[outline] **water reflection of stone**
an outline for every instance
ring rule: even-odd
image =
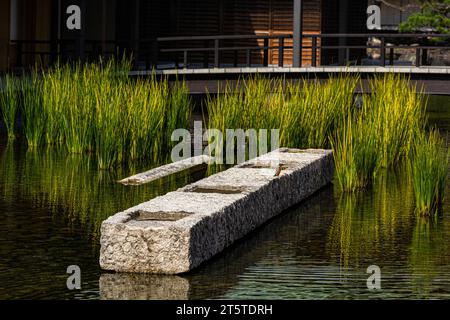
[[[316,241],[320,242],[325,236],[327,227],[331,222],[332,215],[322,215],[318,213],[325,212],[333,205],[330,201],[332,197],[332,188],[326,188],[317,195],[281,216],[271,221],[197,269],[188,274],[180,276],[164,276],[139,274],[135,275],[114,273],[102,274],[99,280],[101,299],[208,299],[220,298],[239,283],[241,275],[245,273],[247,269],[256,266],[274,253],[279,257],[279,261],[270,260],[270,264],[283,266],[283,259],[294,259],[298,255],[302,255],[306,242]],[[326,260],[324,256],[315,258]],[[309,274],[306,269],[305,274]]]
[[[151,275],[143,274],[123,274],[105,273],[100,276],[99,285],[101,299],[110,300],[176,300],[180,299],[184,300],[189,298],[190,284],[188,280],[178,276]]]

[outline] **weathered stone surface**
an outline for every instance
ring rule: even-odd
[[[194,157],[172,163],[156,168],[150,170],[146,172],[134,175],[125,179],[118,181],[125,185],[140,185],[151,182],[176,173],[181,172],[186,170],[209,162],[210,157],[206,155],[202,155]]]
[[[103,269],[124,272],[135,272],[173,274],[188,272],[224,249],[231,244],[278,214],[308,197],[331,181],[334,168],[331,150],[296,150],[280,149],[172,192],[112,216],[103,222],[101,232],[101,243],[100,264]],[[156,216],[158,220],[143,220],[138,217],[143,211],[147,217]],[[274,175],[280,164],[283,169],[278,177]],[[164,212],[168,217],[163,220]],[[183,218],[175,220],[181,214]]]

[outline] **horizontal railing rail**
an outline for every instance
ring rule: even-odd
[[[88,57],[120,55],[124,52],[132,53],[135,59],[139,64],[145,62],[145,69],[158,68],[180,68],[180,55],[182,59],[181,68],[194,67],[198,65],[189,63],[194,56],[206,68],[212,67],[217,68],[224,65],[224,61],[235,66],[242,64],[252,66],[252,56],[256,51],[264,66],[269,66],[269,52],[275,52],[278,57],[277,66],[284,67],[286,59],[285,54],[287,50],[293,50],[293,46],[286,44],[287,39],[293,39],[292,34],[269,35],[265,34],[246,35],[181,36],[141,39],[134,41],[129,39],[109,40],[79,39],[41,40],[12,40],[6,43],[0,43],[0,46],[13,45],[16,50],[8,50],[10,55],[15,55],[15,64],[19,67],[23,66],[23,56],[38,56],[43,60],[46,56],[52,63],[62,58],[83,60]],[[351,51],[356,50],[379,50],[379,66],[386,66],[387,62],[393,66],[395,49],[409,49],[415,51],[415,66],[419,67],[427,64],[427,55],[429,50],[438,49],[448,51],[450,56],[450,42],[432,44],[424,40],[435,39],[450,39],[450,34],[409,34],[387,33],[347,33],[345,34],[303,34],[300,49],[300,54],[307,52],[310,66],[317,66],[323,50],[338,50],[344,58],[339,64],[348,65],[351,61]],[[378,43],[371,43],[369,39],[378,38]]]
[[[360,34],[351,33],[347,34],[306,34],[302,37],[311,38],[312,46],[302,46],[306,49],[311,49],[312,53],[311,66],[316,68],[317,64],[317,51],[321,49],[336,49],[345,51],[345,64],[350,63],[350,49],[380,49],[380,66],[386,66],[386,50],[389,49],[389,64],[393,66],[394,58],[394,49],[411,49],[415,50],[415,66],[419,67],[426,64],[427,54],[427,50],[438,49],[449,50],[450,54],[450,46],[446,45],[442,46],[438,45],[429,46],[431,45],[398,45],[386,43],[386,39],[407,39],[414,40],[438,38],[450,39],[450,34],[414,34],[370,33]],[[364,39],[377,38],[381,41],[379,45],[339,45],[318,45],[318,39],[330,39],[330,38],[348,40],[358,38]]]
[[[278,50],[279,58],[279,65],[283,65],[284,50],[288,49],[292,49],[292,46],[284,46],[285,39],[291,39],[293,36],[289,34],[269,35],[263,34],[255,34],[251,35],[228,35],[206,36],[190,36],[168,37],[160,37],[156,39],[158,43],[158,47],[165,43],[171,44],[189,41],[202,41],[208,44],[213,42],[213,47],[203,47],[163,48],[159,48],[160,53],[183,54],[183,67],[187,68],[189,64],[189,53],[202,52],[206,53],[202,63],[205,68],[209,67],[209,53],[213,52],[214,56],[213,61],[213,65],[216,69],[221,66],[220,57],[220,53],[229,51],[234,52],[233,63],[234,67],[238,65],[238,55],[240,51],[244,51],[246,64],[248,67],[251,63],[251,53],[257,51],[262,51],[263,65],[267,66],[269,58],[269,50]],[[257,45],[250,46],[248,45],[235,46],[237,45],[225,46],[221,46],[221,42],[226,41],[233,41],[251,40],[263,40],[263,46]],[[269,40],[278,40],[278,46],[269,45]],[[177,54],[174,61],[176,69],[179,66]]]

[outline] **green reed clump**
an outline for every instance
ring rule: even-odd
[[[90,69],[82,69],[78,63],[72,69],[65,65],[62,70],[61,86],[66,88],[72,86],[72,89],[67,92],[65,102],[62,108],[62,114],[60,128],[64,143],[70,153],[80,153],[93,150],[93,126],[92,126],[95,109],[95,101],[93,92],[91,92],[94,79]]]
[[[364,98],[364,107],[366,116],[376,127],[377,146],[379,154],[378,163],[378,168],[388,168],[394,166],[402,159],[408,156],[410,149],[413,144],[414,138],[423,131],[426,123],[426,112],[424,95],[406,78],[400,75],[389,74],[377,77],[370,82],[371,94]]]
[[[129,98],[128,103],[125,103],[128,122],[129,121],[132,125],[128,127],[129,145],[129,157],[133,160],[137,160],[143,156],[150,157],[154,160],[157,160],[158,156],[165,150],[164,139],[168,134],[170,138],[171,133],[164,131],[164,124],[169,121],[166,114],[170,108],[170,98],[169,85],[166,80],[159,81],[153,76],[150,80],[139,79],[134,83],[128,85]]]
[[[192,103],[188,87],[184,81],[179,82],[177,81],[174,86],[170,89],[169,106],[166,110],[167,123],[165,132],[169,133],[166,136],[167,141],[165,142],[167,147],[171,147],[175,144],[171,140],[171,133],[175,130],[179,128],[189,128],[191,116],[192,116]]]
[[[0,94],[0,114],[3,121],[7,130],[8,140],[15,140],[15,126],[17,114],[19,106],[19,98],[20,100],[19,91],[20,88],[18,80],[11,76],[6,75],[4,79],[3,91]]]
[[[361,113],[353,117],[350,113],[347,118],[332,136],[330,140],[333,151],[335,163],[336,180],[341,190],[345,192],[353,192],[367,187],[372,180],[377,165],[378,155],[377,148],[376,125],[372,122],[364,118],[364,114]]]
[[[281,111],[285,105],[285,94],[281,80],[269,79],[258,76],[244,80],[239,80],[235,88],[228,83],[222,92],[219,92],[216,97],[208,96],[206,105],[208,111],[209,119],[208,123],[209,128],[218,129],[224,134],[224,141],[218,141],[219,148],[216,150],[223,150],[222,142],[226,144],[232,141],[226,141],[226,137],[227,129],[244,129],[242,130],[254,129],[257,131],[261,129],[267,129],[267,134],[265,139],[268,143],[266,148],[261,144],[260,137],[256,137],[258,148],[264,148],[259,150],[260,153],[265,152],[272,147],[271,129],[279,129],[282,123],[282,115]]]
[[[47,115],[43,109],[43,97],[42,82],[38,72],[36,69],[32,72],[30,81],[25,79],[21,81],[22,93],[22,106],[21,110],[23,123],[23,129],[29,148],[35,148],[42,144],[46,130],[47,124]]]
[[[358,82],[358,77],[342,77],[332,78],[328,81],[323,83],[318,81],[311,83],[306,82],[301,86],[291,83],[287,83],[282,79],[268,79],[257,75],[248,79],[240,80],[235,88],[229,84],[216,97],[208,96],[207,107],[209,118],[209,127],[220,129],[223,133],[227,129],[269,129],[280,129],[279,143],[284,146],[289,147],[307,148],[311,147],[322,148],[329,147],[329,137],[335,130],[351,110],[353,105],[353,93]]]
[[[120,108],[121,104],[123,92],[120,87],[114,86],[110,83],[106,82],[101,87],[97,87],[94,92],[96,104],[95,109],[94,131],[95,151],[100,169],[109,169],[121,162],[124,151],[124,140],[125,136],[123,134],[126,124],[123,120],[127,114],[125,108]]]
[[[286,146],[292,147],[313,148],[328,148],[330,145],[329,138],[347,117],[352,112],[353,106],[353,99],[354,92],[359,80],[358,77],[341,76],[339,77],[332,77],[327,81],[322,83],[317,80],[312,82],[304,82],[302,87],[291,85],[289,88],[289,99],[287,104],[283,111],[283,127],[281,137],[281,143]]]
[[[445,142],[441,137],[438,130],[433,129],[428,135],[424,133],[416,137],[415,143],[412,152],[412,157],[410,164],[417,213],[423,215],[430,215],[436,213],[444,198],[445,189],[447,184],[448,168],[448,159],[450,155],[450,150],[447,150]]]
[[[346,121],[331,139],[336,166],[336,180],[342,190],[351,192],[366,187],[377,172],[383,168],[390,168],[409,158],[416,137],[422,134],[426,123],[426,112],[424,95],[413,86],[408,79],[397,75],[388,74],[371,80],[370,84],[371,94],[364,96],[361,108],[355,111],[355,116],[350,120]]]
[[[185,83],[177,83],[170,89],[168,79],[160,79],[156,77],[132,79],[129,75],[131,64],[127,58],[117,61],[113,60],[84,64],[57,64],[47,71],[33,71],[31,84],[24,82],[23,89],[23,108],[25,133],[30,147],[41,144],[65,146],[70,153],[94,153],[97,157],[99,169],[110,169],[129,161],[156,160],[161,158],[172,144],[170,140],[172,131],[178,128],[188,128],[192,106]]]
[[[42,101],[43,113],[46,114],[47,124],[44,137],[46,144],[50,145],[62,142],[61,130],[61,122],[63,114],[63,108],[68,105],[68,96],[72,90],[72,87],[66,87],[67,83],[61,79],[62,73],[59,69],[54,72],[42,73]]]

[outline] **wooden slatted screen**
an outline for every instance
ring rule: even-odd
[[[244,35],[253,34],[282,35],[281,34],[293,34],[293,0],[191,0],[187,1],[177,0],[167,1],[165,1],[176,7],[169,9],[172,17],[161,22],[170,32],[172,36],[212,35],[225,34],[229,35],[238,34]],[[321,22],[322,0],[304,0],[303,9],[303,30],[305,34],[320,34],[322,21]],[[264,40],[243,40],[223,43],[221,45],[234,46],[264,47]],[[263,60],[263,50],[257,50],[252,53],[252,63],[261,64]],[[303,65],[311,64],[311,49],[303,49]],[[278,50],[270,50],[269,55],[269,64],[278,64]],[[284,55],[284,65],[292,65],[292,49],[286,49]],[[233,52],[223,52],[221,58],[226,61],[232,61]],[[245,52],[239,52],[239,63],[245,62]],[[311,38],[304,38],[303,46],[311,46]],[[189,46],[197,47],[204,46],[206,43],[192,42]],[[272,46],[278,46],[278,40],[274,39],[268,44]],[[285,46],[292,46],[292,39],[285,41]],[[203,58],[198,54],[193,56],[194,61]],[[317,62],[320,63],[320,52],[318,52]],[[148,25],[143,28],[151,27]]]
[[[271,35],[288,34],[293,34],[293,17],[292,10],[293,0],[271,0],[271,19],[269,27],[269,31]],[[304,0],[303,5],[303,34],[321,34],[321,0]],[[302,65],[311,65],[311,54],[312,50],[309,48],[304,48],[302,51]],[[292,64],[292,49],[284,51],[284,58],[285,64],[289,65]],[[278,64],[278,51],[273,49],[269,62],[275,65]],[[312,43],[311,38],[304,38],[302,43],[304,47],[311,47]],[[293,42],[290,38],[284,42],[286,46],[292,46]],[[317,50],[317,63],[320,64],[320,50]],[[271,46],[278,46],[278,40],[272,40]],[[320,45],[320,38],[317,44]]]

